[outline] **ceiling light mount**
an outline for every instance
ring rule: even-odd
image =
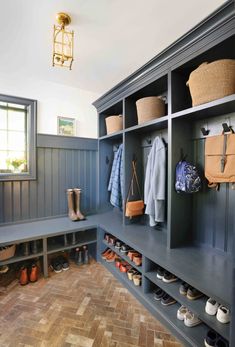
[[[61,12],[60,12],[56,14],[56,20],[58,24],[64,27],[69,25],[71,22],[71,18],[68,14]]]

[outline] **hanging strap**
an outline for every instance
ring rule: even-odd
[[[221,161],[221,173],[223,173],[225,168],[226,161],[226,157],[227,141],[227,136],[228,135],[224,134],[223,150]]]
[[[132,161],[132,176],[128,190],[127,201],[128,202],[130,198],[131,191],[132,191],[132,195],[134,194],[133,187],[134,183],[134,179],[136,181],[138,193],[141,199],[142,199],[142,197],[139,183],[137,174],[136,169],[136,161]]]

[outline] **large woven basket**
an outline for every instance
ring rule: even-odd
[[[0,249],[0,261],[6,260],[14,256],[15,255],[16,245],[10,245],[12,246],[8,246],[2,247]]]
[[[155,96],[150,96],[152,97],[147,97],[137,100],[136,105],[137,109],[138,123],[139,124],[158,118],[165,115],[165,104],[164,100],[159,97]]]
[[[115,132],[120,131],[123,129],[123,119],[122,115],[112,115],[114,116],[110,116],[105,119],[106,123],[107,134],[110,134]]]
[[[192,99],[192,105],[194,106],[209,102],[235,93],[235,59],[223,59],[209,63],[204,63],[199,66],[196,70],[192,71],[186,84],[189,87]]]

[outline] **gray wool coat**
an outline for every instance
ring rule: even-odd
[[[144,202],[146,205],[145,215],[146,214],[150,216],[150,226],[154,226],[158,222],[164,222],[165,216],[165,200],[166,166],[166,149],[164,143],[160,137],[156,137],[153,142],[152,147],[148,156],[144,188]]]

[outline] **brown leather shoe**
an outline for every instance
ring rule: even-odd
[[[19,282],[21,285],[25,285],[28,284],[29,280],[28,282],[28,275],[27,268],[24,266],[22,266],[20,270],[20,277]]]
[[[140,255],[139,254],[138,252],[134,250],[130,250],[127,255],[131,261],[133,261],[133,257],[136,256]]]
[[[115,261],[117,257],[116,253],[112,251],[106,258],[106,261],[109,262],[114,262]]]
[[[29,278],[30,282],[36,282],[38,280],[39,270],[37,265],[35,264],[33,264],[31,268],[30,274]]]
[[[134,255],[133,258],[133,262],[134,262],[136,266],[141,266],[142,264],[142,255],[138,254],[136,255]]]
[[[106,260],[106,258],[109,254],[113,252],[111,249],[107,248],[101,255],[102,259]]]

